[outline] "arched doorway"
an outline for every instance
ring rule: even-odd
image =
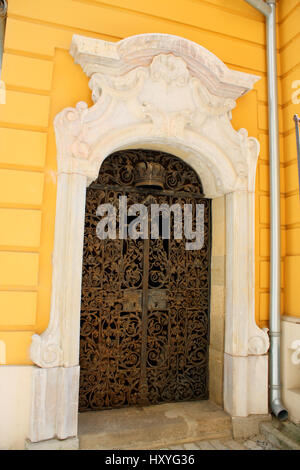
[[[34,442],[50,439],[68,439],[78,434],[79,349],[82,271],[86,189],[98,178],[99,170],[107,157],[114,152],[124,149],[141,148],[170,152],[180,158],[194,169],[201,180],[206,198],[212,199],[211,341],[210,358],[210,398],[223,406],[225,411],[235,417],[266,414],[268,410],[268,334],[255,324],[255,242],[255,178],[259,146],[255,138],[249,137],[245,129],[235,130],[231,123],[231,112],[240,96],[251,90],[258,77],[230,69],[209,51],[199,45],[180,37],[156,33],[130,37],[116,43],[74,35],[70,52],[89,77],[94,103],[92,107],[80,101],[74,108],[65,108],[56,117],[54,123],[57,146],[57,197],[54,241],[51,304],[49,325],[43,333],[32,335],[30,355],[33,362],[32,387],[29,439]]]
[[[80,388],[79,411],[96,410],[133,405],[141,405],[208,398],[208,359],[209,335],[211,216],[210,200],[204,199],[201,181],[192,168],[178,158],[163,152],[147,150],[125,150],[109,155],[102,165],[97,180],[87,188],[83,263],[80,346]],[[191,211],[191,227],[196,235],[196,206],[203,208],[204,220],[204,239],[202,249],[187,249],[187,230],[183,218],[186,209]],[[100,220],[98,209],[100,204],[111,204],[117,215],[113,238],[100,239],[96,231]],[[124,225],[119,207],[125,196],[128,213],[135,204],[143,204],[147,211],[146,229],[150,232],[143,237],[141,221],[136,223],[136,217],[129,214]],[[134,223],[137,231],[134,239],[124,232],[132,229]],[[155,223],[152,211],[153,205],[160,209]]]

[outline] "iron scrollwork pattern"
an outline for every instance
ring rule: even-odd
[[[176,157],[165,153],[145,150],[128,150],[114,153],[104,161],[97,179],[87,190],[84,243],[81,319],[80,360],[81,373],[79,411],[94,410],[132,405],[141,405],[208,398],[208,361],[209,331],[211,202],[203,197],[201,183],[196,174],[190,167]],[[111,202],[118,209],[119,196],[128,196],[128,207],[134,203],[181,204],[204,205],[205,241],[201,250],[187,251],[185,247],[185,236],[181,240],[175,239],[171,229],[171,239],[130,239],[100,240],[96,234],[96,226],[100,219],[96,214],[98,204]],[[164,169],[164,189],[136,188],[134,180],[134,170],[138,162],[150,160],[160,163]]]

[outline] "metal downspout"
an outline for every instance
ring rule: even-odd
[[[2,61],[4,45],[4,37],[6,21],[7,9],[7,4],[6,0],[0,0],[0,77],[1,79]]]
[[[270,390],[270,405],[273,413],[280,420],[286,420],[289,414],[281,402],[280,357],[281,319],[280,311],[281,277],[281,238],[280,215],[280,164],[278,110],[277,54],[276,33],[276,0],[267,0],[267,4],[262,0],[244,0],[265,15],[266,19],[267,53],[268,85],[269,140],[270,154],[270,214],[271,236],[270,259],[270,339],[269,366]]]

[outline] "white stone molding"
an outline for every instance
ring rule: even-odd
[[[291,356],[291,358],[292,364],[296,365],[300,365],[300,340],[294,340],[291,345],[291,349],[294,351]]]
[[[281,326],[281,369],[282,391],[282,396],[283,402],[289,413],[289,419],[296,424],[300,424],[300,410],[299,406],[300,400],[300,318],[285,315],[282,317]]]
[[[255,406],[236,406],[236,384],[241,381],[240,391],[248,385],[250,375],[260,376],[263,404],[267,393],[266,353],[269,345],[267,333],[256,326],[254,312],[254,203],[255,177],[259,146],[258,140],[250,137],[245,129],[235,131],[231,124],[231,110],[235,107],[237,98],[250,90],[259,77],[230,70],[214,55],[202,47],[188,40],[174,36],[158,34],[147,34],[130,37],[116,44],[74,35],[70,52],[89,77],[94,105],[90,108],[83,102],[62,111],[56,116],[54,124],[56,137],[58,176],[50,322],[46,332],[32,337],[31,358],[45,372],[35,373],[35,381],[48,380],[47,370],[52,367],[57,377],[51,383],[58,393],[61,368],[72,371],[79,363],[80,315],[82,260],[86,186],[96,179],[103,160],[114,151],[129,148],[147,148],[166,151],[181,158],[194,168],[201,179],[206,197],[213,198],[226,195],[226,310],[225,347],[228,375],[225,379],[225,408],[237,416],[255,412]],[[34,415],[31,428],[32,439],[36,441],[41,436],[56,437],[57,422],[43,430],[39,413],[44,413],[39,397],[39,387],[35,385],[33,395]],[[62,416],[72,414],[74,420],[75,406],[71,413],[65,400],[60,408]],[[236,360],[248,362],[241,375],[234,364]],[[74,436],[74,426],[72,433],[62,432],[63,437]],[[257,413],[267,413],[262,404]]]
[[[267,353],[269,346],[269,338],[266,331],[259,328],[255,322],[255,305],[254,301],[255,297],[254,260],[255,247],[254,232],[255,227],[254,212],[254,193],[246,191],[236,191],[226,196],[226,292],[225,353],[235,356],[262,355]],[[246,325],[246,319],[242,312],[248,312]]]
[[[30,427],[28,436],[31,442],[45,441],[54,437],[63,440],[77,435],[77,424],[79,385],[79,366],[76,367],[40,368],[35,367],[32,373],[32,388],[31,411]]]
[[[57,184],[57,205],[55,231],[55,242],[52,260],[53,267],[51,304],[49,325],[45,332],[40,335],[33,335],[31,347],[31,358],[36,365],[47,368],[60,366],[69,367],[78,365],[79,349],[79,342],[78,327],[80,320],[81,290],[82,260],[85,209],[86,177],[75,172],[71,174],[59,173]]]
[[[154,56],[171,53],[175,56],[180,57],[185,61],[192,75],[201,78],[206,86],[213,94],[236,99],[251,89],[255,83],[260,77],[231,70],[218,58],[205,48],[189,40],[172,35],[155,33],[151,34],[148,33],[130,37],[116,43],[75,35],[70,48],[70,52],[76,63],[80,64],[86,74],[90,76],[97,72],[104,74],[120,76],[139,66],[148,66]]]

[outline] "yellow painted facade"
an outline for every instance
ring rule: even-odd
[[[279,7],[279,40],[281,75],[282,105],[283,129],[283,144],[285,191],[285,243],[286,247],[284,261],[285,293],[284,313],[291,316],[300,317],[300,294],[299,290],[300,270],[300,214],[299,191],[296,148],[295,143],[295,134],[293,118],[294,113],[300,115],[300,43],[300,0],[280,2]]]
[[[32,334],[42,332],[47,326],[49,318],[51,286],[51,256],[53,248],[56,199],[56,148],[53,127],[54,116],[64,108],[82,100],[92,105],[87,78],[69,54],[68,50],[74,33],[111,41],[116,41],[135,34],[157,32],[178,35],[196,42],[214,53],[230,68],[259,75],[261,79],[255,86],[255,90],[238,100],[237,108],[233,112],[233,126],[237,129],[243,127],[261,142],[261,151],[257,170],[256,189],[256,320],[261,327],[268,326],[269,275],[269,191],[268,130],[265,31],[264,17],[242,0],[17,0],[9,0],[2,77],[6,85],[6,104],[0,106],[0,339],[6,343],[6,364],[30,364],[29,349]],[[300,79],[300,0],[280,0],[278,7],[278,41],[281,165],[282,253],[282,314],[300,317],[300,213],[296,150],[293,115],[300,112],[300,104],[293,104],[294,82]]]

